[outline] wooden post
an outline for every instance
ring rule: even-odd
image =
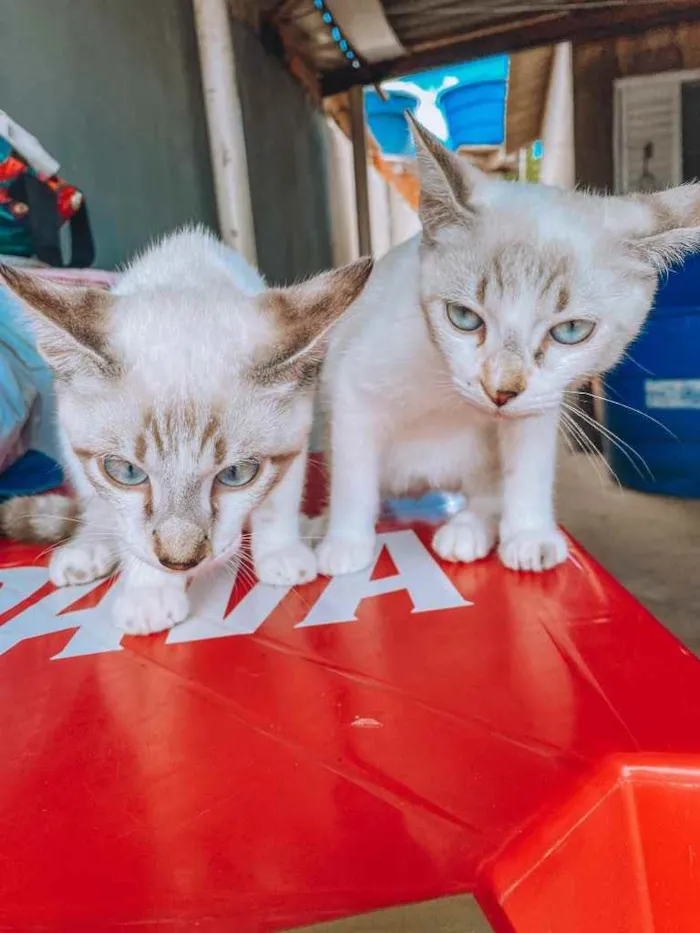
[[[238,88],[228,6],[226,0],[194,0],[194,13],[199,49],[205,109],[209,134],[212,168],[221,236],[226,243],[236,249],[254,266],[256,261],[256,245],[250,191],[242,111]]]
[[[528,152],[527,148],[521,147],[518,151],[518,181],[523,182],[527,182]]]
[[[369,198],[367,140],[364,113],[364,100],[362,87],[356,86],[349,90],[351,126],[353,149],[358,242],[360,255],[372,255],[372,243]]]

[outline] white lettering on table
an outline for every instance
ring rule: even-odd
[[[420,612],[463,607],[471,604],[464,599],[445,575],[435,560],[412,530],[403,530],[378,535],[375,562],[365,570],[344,576],[334,577],[305,618],[296,628],[356,621],[356,611],[361,601],[369,597],[406,590],[413,604],[413,612]],[[386,547],[399,574],[372,581],[372,574],[382,547]]]
[[[0,570],[0,614],[9,613],[34,594],[37,600],[0,626],[0,656],[27,639],[74,630],[63,649],[52,658],[56,660],[120,651],[123,633],[111,622],[111,606],[118,584],[107,591],[95,608],[80,608],[79,601],[101,583],[39,592],[48,582],[47,569],[28,567]],[[463,597],[444,573],[439,564],[412,530],[401,530],[378,535],[377,559],[383,547],[387,549],[397,573],[373,581],[374,565],[361,572],[332,579],[296,627],[300,628],[353,622],[363,599],[404,591],[409,595],[415,613],[461,608],[473,605]],[[169,645],[255,633],[290,592],[290,588],[255,584],[227,614],[235,580],[227,571],[196,578],[190,589],[192,616],[168,632],[165,642]]]

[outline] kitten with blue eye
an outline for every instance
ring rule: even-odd
[[[465,493],[468,506],[437,530],[433,548],[444,560],[469,562],[485,557],[497,544],[501,562],[513,570],[542,571],[566,560],[567,541],[556,525],[553,501],[557,432],[565,391],[612,367],[641,328],[652,303],[659,270],[700,244],[700,185],[689,185],[655,194],[608,197],[493,179],[444,148],[431,134],[415,124],[422,234],[394,249],[378,263],[365,290],[336,330],[322,377],[322,397],[330,425],[331,498],[325,537],[317,551],[320,572],[331,575],[360,570],[373,560],[376,522],[381,497],[419,493],[431,488]]]
[[[186,588],[189,578],[215,564],[236,562],[248,520],[254,565],[260,581],[290,586],[316,577],[316,557],[299,536],[299,515],[316,380],[331,328],[363,288],[372,267],[367,259],[286,289],[266,289],[261,277],[238,256],[202,230],[186,230],[163,240],[132,264],[112,291],[53,285],[16,268],[0,267],[3,280],[21,301],[35,332],[38,348],[55,375],[59,431],[65,464],[77,495],[75,499],[55,495],[14,499],[0,507],[0,528],[11,538],[55,542],[74,535],[50,556],[49,575],[56,586],[87,583],[122,569],[113,615],[118,626],[133,634],[161,631],[186,618],[189,610]]]

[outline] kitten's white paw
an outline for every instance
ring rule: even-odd
[[[52,553],[49,564],[49,578],[55,586],[60,587],[90,583],[95,580],[109,576],[116,567],[116,559],[110,546],[103,542],[81,543],[77,541],[63,546]]]
[[[438,556],[447,561],[468,563],[485,558],[493,548],[495,544],[495,530],[474,514],[467,512],[461,512],[436,531],[431,545]]]
[[[559,529],[553,527],[548,528],[524,530],[501,542],[499,549],[499,557],[504,565],[513,570],[539,572],[550,569],[566,561],[568,554],[568,546],[566,538]]]
[[[261,583],[282,586],[293,586],[309,582],[315,579],[317,575],[317,564],[316,557],[312,549],[302,542],[294,542],[278,549],[256,556],[254,563],[257,576]]]
[[[319,573],[328,576],[333,576],[352,573],[366,568],[371,564],[375,555],[375,536],[350,539],[327,537],[319,545],[316,553]]]
[[[138,586],[126,588],[116,597],[113,607],[113,619],[117,627],[132,635],[144,635],[164,631],[185,620],[189,612],[189,603],[186,594],[180,587],[172,586]]]

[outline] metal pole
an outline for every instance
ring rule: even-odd
[[[359,251],[361,255],[372,255],[372,244],[369,199],[367,141],[364,114],[364,103],[362,87],[354,86],[349,92],[354,165],[356,207]]]

